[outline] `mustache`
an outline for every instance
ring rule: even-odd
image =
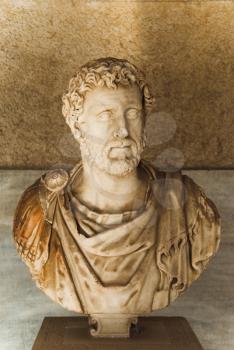
[[[106,150],[107,152],[111,150],[111,148],[119,147],[118,148],[124,147],[135,146],[136,144],[136,142],[134,140],[130,139],[125,139],[123,140],[116,140],[110,141],[106,144],[105,148],[105,152]]]

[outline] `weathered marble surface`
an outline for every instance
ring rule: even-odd
[[[234,171],[187,171],[188,175],[193,177],[195,181],[206,188],[207,195],[214,200],[221,213],[222,221],[222,242],[219,252],[202,276],[188,291],[169,307],[157,313],[159,315],[183,316],[188,319],[201,342],[205,350],[230,350],[234,345],[234,303],[233,299],[234,281],[233,271],[234,267],[233,257],[234,241],[233,231],[234,219],[233,213],[234,209],[233,193],[234,185]],[[50,315],[56,316],[73,315],[50,301],[42,292],[36,288],[31,280],[28,270],[17,255],[14,245],[11,231],[13,212],[20,195],[25,188],[45,171],[7,171],[1,170],[0,175],[1,190],[0,213],[0,274],[2,283],[0,285],[0,350],[30,350],[32,344],[41,324],[43,317]]]
[[[234,49],[234,1],[123,1],[119,0],[107,1],[62,0],[58,1],[18,0],[2,0],[0,6],[0,26],[1,30],[0,47],[0,167],[36,168],[57,166],[59,164],[74,164],[79,150],[62,118],[61,109],[61,96],[76,68],[90,59],[108,55],[127,58],[148,73],[147,80],[151,83],[157,99],[156,113],[152,117],[148,126],[150,145],[147,156],[154,159],[160,153],[159,163],[164,157],[164,152],[188,167],[233,167],[234,147],[233,135],[234,131],[233,115],[234,103],[234,71],[233,67]]]

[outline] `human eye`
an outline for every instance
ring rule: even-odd
[[[128,110],[126,115],[128,119],[134,119],[138,118],[141,114],[141,111],[137,109],[133,108],[132,108]]]
[[[111,111],[110,110],[107,110],[103,111],[97,115],[97,118],[102,121],[107,121],[113,117],[113,115]]]

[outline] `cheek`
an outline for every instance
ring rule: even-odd
[[[140,140],[142,136],[143,130],[143,122],[142,120],[138,120],[140,121],[132,122],[129,126],[129,133],[130,137],[131,137],[135,140]]]
[[[105,144],[111,137],[111,131],[112,133],[110,126],[106,123],[100,123],[93,121],[94,122],[85,125],[84,128],[84,134],[89,141],[96,144],[98,146],[105,145]]]

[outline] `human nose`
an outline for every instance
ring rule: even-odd
[[[128,135],[129,134],[127,128],[127,124],[124,116],[119,116],[118,118],[118,122],[116,126],[117,130],[114,131],[114,137],[122,138],[126,138]]]

